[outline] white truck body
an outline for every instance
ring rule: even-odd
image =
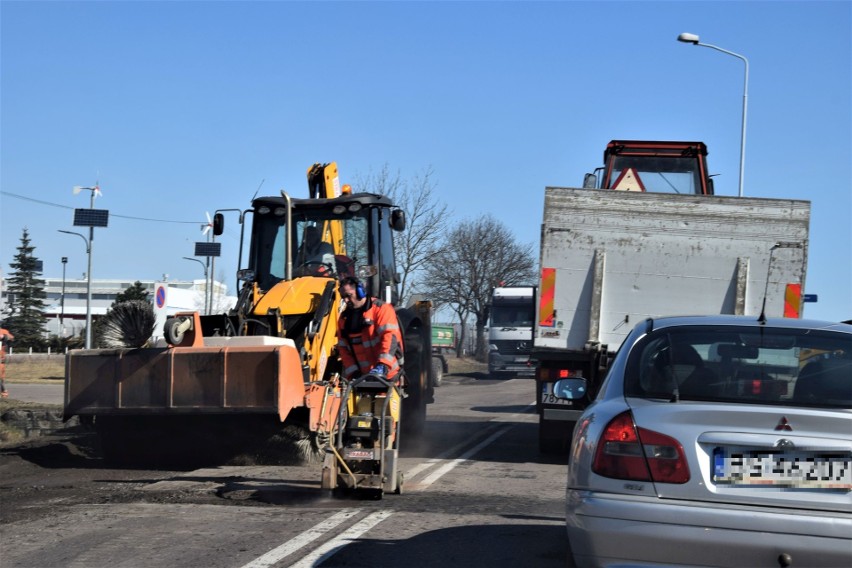
[[[542,278],[538,291],[538,311],[533,339],[533,358],[537,361],[536,380],[541,451],[567,450],[573,424],[595,397],[608,361],[637,322],[658,316],[732,314],[759,316],[765,307],[766,317],[801,317],[807,259],[810,206],[809,201],[549,187],[545,190],[540,263]],[[589,386],[584,400],[570,401],[553,397],[552,385],[559,377],[583,377]]]
[[[636,322],[647,318],[669,315],[739,314],[759,316],[766,296],[766,317],[783,317],[787,284],[800,284],[804,290],[810,208],[808,201],[651,193],[547,187],[541,237],[541,269],[554,268],[553,325],[542,325],[542,305],[534,334],[535,347],[582,350],[590,343],[603,344],[615,350]]]

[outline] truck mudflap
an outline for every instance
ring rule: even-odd
[[[292,340],[267,337],[218,338],[218,344],[198,347],[174,347],[129,349],[73,350],[66,357],[64,413],[66,419],[75,415],[138,414],[275,413],[283,422],[293,408],[306,406],[306,389],[298,352]]]

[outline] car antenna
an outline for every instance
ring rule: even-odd
[[[765,312],[768,289],[769,280],[772,263],[772,257],[776,249],[783,248],[795,248],[802,249],[803,247],[802,243],[794,242],[778,242],[771,247],[767,270],[767,275],[765,283],[765,287],[763,296],[761,312],[757,321],[762,325],[766,324],[767,320]]]

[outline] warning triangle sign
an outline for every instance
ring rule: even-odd
[[[645,188],[638,174],[634,168],[630,167],[624,169],[612,186],[612,189],[623,191],[635,191],[644,192]]]

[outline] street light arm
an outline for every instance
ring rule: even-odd
[[[710,48],[733,56],[738,58],[742,60],[748,64],[747,58],[742,55],[725,49],[714,45],[699,42],[695,42],[694,45],[702,46]]]
[[[82,234],[70,231],[62,230],[58,230],[58,232],[79,236],[83,240],[86,245],[86,249],[88,260],[88,266],[86,274],[87,285],[86,300],[86,322],[85,347],[87,350],[92,348],[92,292],[91,288],[92,282],[92,227],[90,227],[90,236],[88,240]],[[64,273],[64,263],[63,265],[63,275]]]
[[[187,257],[182,257],[183,259],[192,261],[197,262],[202,265],[204,272],[205,278],[207,278],[208,273],[206,264],[202,261],[199,260],[195,258]]]
[[[737,58],[743,61],[744,65],[744,78],[741,139],[740,155],[739,184],[738,193],[739,197],[743,197],[744,193],[744,174],[747,116],[748,82],[749,78],[749,63],[747,58],[742,55],[711,44],[701,43],[698,35],[687,33],[681,33],[677,39],[681,42],[710,48]]]
[[[66,234],[75,235],[79,237],[84,241],[86,248],[87,255],[90,251],[90,246],[89,241],[86,237],[79,233],[65,230],[58,230],[58,232],[64,233]]]
[[[744,81],[742,119],[741,137],[741,141],[739,183],[739,197],[743,197],[745,149],[746,141],[747,105],[748,91],[749,63],[747,58],[742,55],[719,47],[714,45],[697,42],[695,45],[704,46],[735,57],[743,61],[744,65]]]

